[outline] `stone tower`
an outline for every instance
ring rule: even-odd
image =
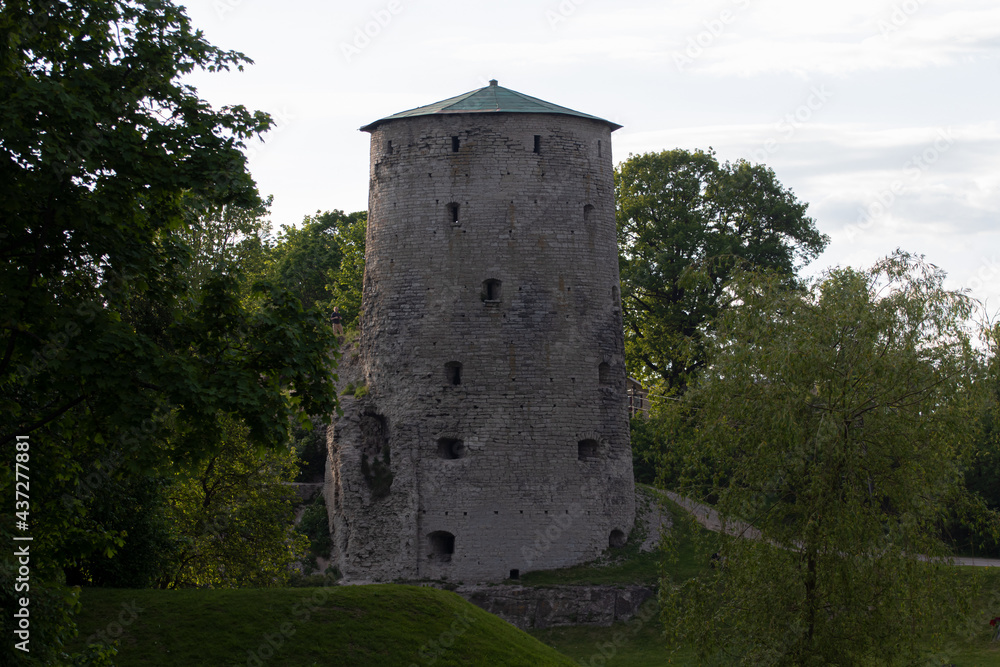
[[[610,135],[619,125],[506,89],[491,81],[489,86],[438,103],[389,116],[361,128],[371,134],[369,211],[359,374],[368,387],[368,396],[344,401],[345,414],[330,431],[326,493],[334,545],[332,557],[347,581],[430,578],[470,582],[498,580],[531,570],[576,565],[626,541],[634,519],[634,489],[629,442]]]

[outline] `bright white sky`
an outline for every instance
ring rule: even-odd
[[[368,136],[357,128],[376,119],[485,86],[492,77],[508,88],[624,125],[613,136],[615,157],[674,148],[714,148],[721,160],[749,159],[773,167],[780,181],[806,203],[820,230],[832,237],[827,251],[805,271],[812,274],[835,264],[864,267],[898,247],[921,254],[948,271],[950,288],[968,288],[995,315],[1000,307],[1000,4],[995,0],[672,0],[512,0],[485,2],[474,0],[191,0],[186,3],[191,20],[216,46],[242,51],[256,62],[242,73],[192,76],[202,96],[217,106],[235,103],[271,112],[279,125],[252,152],[251,169],[264,195],[274,194],[273,223],[296,225],[316,210],[367,208]]]

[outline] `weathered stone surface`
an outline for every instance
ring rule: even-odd
[[[358,375],[370,390],[365,398],[343,400],[344,416],[328,431],[329,467],[325,490],[333,535],[332,560],[348,581],[440,579],[464,582],[498,581],[517,571],[562,567],[593,559],[612,543],[627,539],[634,519],[634,491],[629,444],[609,124],[565,115],[496,113],[423,116],[386,121],[372,130],[369,221]]]
[[[522,629],[577,625],[610,626],[613,622],[627,620],[633,617],[644,602],[656,594],[652,589],[638,586],[623,587],[593,586],[525,587],[507,585],[481,586],[461,586],[454,591],[474,604]]]

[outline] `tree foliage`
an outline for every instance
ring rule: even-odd
[[[346,214],[338,209],[306,217],[300,227],[283,226],[272,253],[272,272],[276,281],[297,295],[304,305],[329,310],[334,306],[339,307],[345,327],[356,324],[360,311],[362,280],[363,276],[367,211]]]
[[[965,469],[965,479],[967,488],[974,493],[979,504],[988,511],[985,521],[980,519],[964,526],[960,521],[962,508],[957,508],[955,520],[948,526],[948,537],[966,550],[981,556],[1000,557],[1000,522],[995,518],[1000,511],[1000,324],[995,324],[985,332],[990,354],[985,381],[986,402],[970,459]],[[974,515],[975,520],[981,516]]]
[[[917,556],[936,558],[947,553],[938,528],[950,505],[963,499],[962,466],[975,432],[980,403],[977,364],[966,323],[972,308],[967,297],[942,289],[943,274],[921,260],[899,252],[866,271],[836,268],[805,290],[783,290],[780,279],[739,281],[733,289],[739,305],[720,316],[704,374],[685,396],[684,405],[698,407],[698,428],[687,444],[685,479],[688,493],[714,496],[732,534],[719,536],[720,566],[709,575],[666,590],[667,630],[723,662],[759,665],[914,664],[918,640],[928,639],[941,616],[959,617],[964,604],[953,568]]]
[[[342,220],[338,225],[338,242],[341,253],[341,259],[337,268],[328,275],[333,296],[333,305],[338,307],[342,315],[345,327],[358,327],[361,307],[365,261],[367,219],[367,211],[361,211],[345,216],[341,215]]]
[[[253,289],[249,308],[238,276],[218,271],[202,273],[197,290],[192,287],[191,202],[219,211],[231,206],[252,212],[262,206],[242,152],[246,140],[269,129],[271,118],[238,105],[214,109],[180,78],[197,69],[216,71],[239,68],[250,61],[240,53],[215,48],[193,29],[183,9],[165,0],[60,2],[12,0],[0,6],[0,270],[0,445],[4,462],[0,478],[5,497],[12,497],[15,436],[28,436],[31,442],[33,587],[60,579],[60,570],[88,553],[113,553],[124,536],[88,518],[95,491],[106,484],[173,465],[191,464],[211,455],[221,440],[220,412],[244,421],[255,444],[285,444],[290,421],[300,413],[331,414],[336,402],[332,383],[331,330],[322,317],[304,311],[296,298],[264,284]],[[32,646],[39,661],[55,660],[56,644]],[[14,528],[8,514],[0,524],[5,536]],[[3,608],[11,608],[9,588],[2,588]],[[9,617],[2,626],[9,637]]]
[[[779,183],[771,169],[743,161],[720,164],[711,152],[677,150],[631,156],[615,171],[619,255],[626,340],[626,361],[632,375],[647,380],[660,377],[668,390],[680,393],[705,362],[705,338],[709,321],[731,302],[725,286],[737,268],[769,269],[791,279],[800,264],[817,257],[829,240],[818,232],[803,203]]]
[[[206,460],[189,461],[155,475],[122,479],[110,478],[89,496],[85,516],[94,526],[117,536],[118,547],[112,557],[82,549],[78,564],[72,570],[74,583],[137,588],[155,584],[165,587],[270,585],[287,580],[300,549],[290,532],[293,521],[290,502],[296,498],[288,486],[301,462],[290,450],[262,451],[247,438],[244,424],[219,413],[220,444]],[[195,296],[220,275],[237,277],[232,294],[251,311],[271,305],[252,290],[255,281],[266,276],[269,246],[266,206],[249,211],[235,206],[207,208],[191,203],[192,224],[181,233],[193,254],[183,273]],[[308,422],[293,424],[292,434],[317,441],[325,431],[321,417],[311,417]],[[325,439],[322,450],[325,463]]]
[[[162,575],[177,547],[165,493],[166,479],[153,475],[132,476],[111,477],[95,488],[84,504],[81,518],[90,528],[90,532],[106,532],[115,536],[116,547],[110,557],[107,549],[98,553],[84,544],[74,551],[73,545],[67,545],[66,555],[77,553],[76,558],[64,565],[69,584],[121,588],[144,588],[152,586]]]
[[[190,260],[184,267],[184,277],[191,288],[196,292],[215,274],[239,274],[242,298],[248,298],[255,283],[269,280],[268,259],[272,247],[271,228],[269,217],[270,198],[250,208],[232,204],[219,206],[208,205],[196,198],[189,197],[187,210],[190,223],[179,233],[190,250]]]
[[[304,556],[309,539],[294,530],[294,505],[298,497],[290,484],[299,471],[294,450],[261,450],[254,448],[248,438],[249,429],[233,419],[221,417],[225,435],[222,448],[195,468],[179,472],[167,492],[173,531],[180,543],[158,584],[163,587],[266,587],[284,584],[292,573],[292,566]]]

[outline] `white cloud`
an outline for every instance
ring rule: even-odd
[[[584,63],[604,59],[635,63],[644,68],[674,67],[679,58],[691,60],[691,71],[721,76],[736,74],[744,77],[769,72],[844,74],[856,71],[891,70],[945,65],[970,57],[996,57],[1000,40],[1000,7],[974,2],[931,3],[926,0],[870,1],[860,0],[832,3],[803,2],[799,0],[732,0],[707,4],[693,1],[647,6],[589,7],[585,4],[556,25],[552,36],[543,43],[529,38],[507,49],[517,59],[546,64]],[[476,43],[471,37],[465,41],[472,58],[491,58],[504,45]]]

